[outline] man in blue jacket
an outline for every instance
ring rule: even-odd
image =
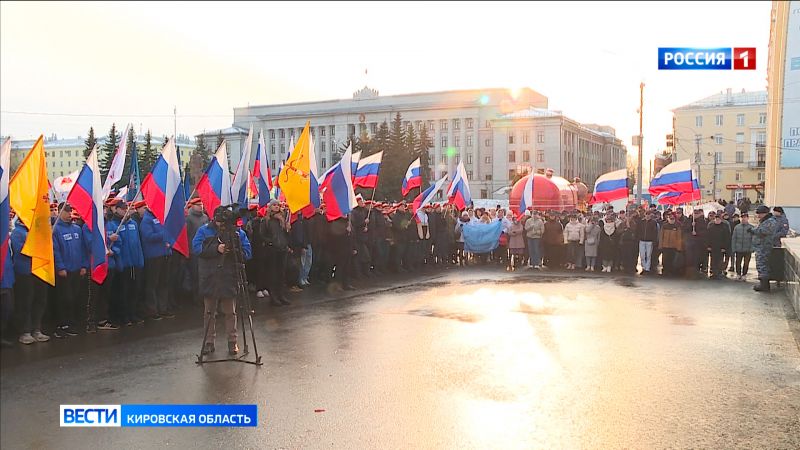
[[[13,347],[13,342],[5,340],[6,334],[7,326],[14,308],[13,287],[14,283],[14,269],[12,265],[11,252],[11,245],[8,245],[6,254],[1,257],[5,258],[3,269],[2,278],[0,281],[0,344],[3,347]]]
[[[60,338],[77,335],[74,326],[75,319],[74,315],[80,304],[75,302],[84,300],[79,298],[81,277],[86,276],[89,265],[89,256],[83,242],[83,230],[72,222],[72,209],[69,204],[60,203],[58,219],[54,225],[52,234],[56,277],[56,296],[57,300],[55,337]]]
[[[108,224],[109,240],[116,245],[115,255],[117,259],[115,274],[117,282],[115,292],[115,296],[118,302],[120,322],[129,326],[135,323],[142,323],[143,319],[138,314],[137,304],[142,292],[142,285],[145,262],[140,235],[140,224],[131,218],[131,211],[123,200],[116,200],[112,206],[114,217]]]
[[[145,260],[144,268],[145,274],[145,297],[147,314],[151,320],[160,320],[164,318],[174,318],[171,309],[168,280],[169,258],[172,252],[171,245],[167,242],[163,225],[145,205],[137,204],[137,210],[142,218],[140,225],[140,232],[142,249]]]
[[[49,337],[41,332],[42,318],[46,309],[47,299],[47,283],[31,273],[31,257],[24,255],[21,251],[26,242],[29,230],[19,219],[11,234],[12,259],[15,278],[15,292],[18,310],[21,321],[20,325],[22,333],[19,339],[20,343],[27,344],[49,341]]]
[[[238,293],[237,270],[244,270],[244,267],[237,267],[236,253],[241,252],[244,261],[238,262],[242,264],[253,256],[250,243],[245,233],[234,225],[233,212],[221,205],[214,211],[214,220],[200,227],[192,240],[192,253],[198,256],[199,291],[205,302],[204,329],[208,328],[203,354],[213,353],[216,334],[215,321],[216,308],[218,303],[225,315],[225,324],[228,337],[228,353],[232,355],[238,354],[236,318],[236,298]]]

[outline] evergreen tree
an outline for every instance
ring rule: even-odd
[[[97,143],[97,140],[94,132],[93,127],[90,126],[87,139],[85,141],[84,158],[88,158],[89,154]]]
[[[196,147],[193,154],[197,154],[204,167],[207,165],[211,158],[210,152],[206,145],[204,134],[197,135],[196,143]]]
[[[98,157],[102,179],[105,179],[110,168],[116,150],[119,144],[120,136],[113,122],[105,143]]]
[[[423,126],[420,132],[419,137],[417,140],[416,147],[414,152],[415,156],[420,158],[420,166],[422,181],[423,185],[427,186],[430,182],[430,157],[428,151],[431,147],[431,142],[427,132],[427,127]]]
[[[143,140],[145,140],[143,148],[140,154],[140,176],[143,182],[145,176],[149,173],[158,156],[155,148],[152,143],[152,134],[148,129]]]
[[[382,159],[381,169],[375,198],[387,200],[395,200],[401,198],[401,192],[402,180],[410,162],[414,159],[408,149],[406,139],[406,134],[403,129],[401,116],[398,112],[392,122],[391,127],[387,135],[386,131],[388,127],[384,121],[376,135],[376,146],[378,150],[384,151]],[[416,190],[411,192],[408,196],[417,195]]]
[[[375,144],[375,152],[387,150],[389,141],[389,129],[388,124],[384,120],[378,128],[377,132],[373,140]]]

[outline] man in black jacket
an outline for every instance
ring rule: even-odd
[[[657,242],[658,234],[658,227],[657,223],[653,218],[653,214],[650,210],[645,213],[645,220],[638,222],[636,229],[636,237],[639,242],[639,256],[642,269],[640,274],[650,274],[654,246]]]
[[[238,353],[236,318],[236,299],[240,288],[246,290],[247,286],[240,286],[238,282],[239,271],[244,269],[241,265],[252,256],[250,244],[245,233],[236,227],[233,218],[233,212],[221,206],[215,210],[213,221],[199,228],[192,241],[192,252],[198,256],[199,291],[204,300],[204,329],[208,330],[202,354],[208,354],[214,352],[216,312],[218,302],[225,316],[225,324],[228,337],[228,346],[229,354],[234,355]],[[238,261],[239,256],[244,260]]]
[[[269,277],[267,282],[270,299],[270,303],[276,306],[291,304],[285,297],[286,279],[286,266],[288,254],[292,251],[289,247],[289,237],[287,229],[285,213],[281,209],[280,201],[270,200],[267,214],[260,226],[262,237],[266,243],[266,257]]]
[[[725,255],[730,255],[731,235],[731,231],[728,223],[723,220],[720,214],[715,216],[714,220],[708,227],[708,250],[711,254],[711,279],[725,279],[725,266],[726,268]]]
[[[696,278],[698,274],[698,270],[705,275],[707,271],[708,257],[707,246],[708,223],[703,214],[703,209],[694,209],[692,218],[684,223],[684,228],[688,238],[686,242],[686,253],[687,275],[692,278]]]

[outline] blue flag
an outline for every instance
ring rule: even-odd
[[[462,235],[464,238],[464,250],[468,252],[477,254],[488,253],[496,249],[499,244],[499,240],[502,230],[502,222],[498,221],[494,221],[488,224],[482,223],[468,223],[463,226],[462,231]]]
[[[137,146],[134,141],[134,144],[130,150],[130,164],[129,177],[128,190],[125,201],[129,202],[133,201],[138,195],[140,187],[140,171],[139,167]]]

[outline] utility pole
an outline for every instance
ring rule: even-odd
[[[639,118],[639,122],[638,155],[637,182],[636,202],[637,206],[641,204],[642,196],[643,172],[643,95],[644,84],[643,81],[640,85],[640,99]]]
[[[702,180],[701,173],[701,157],[700,148],[701,138],[698,136],[695,137],[696,148],[695,159],[695,163],[697,167],[697,179],[701,181]],[[705,186],[701,186],[702,189]],[[702,199],[702,193],[701,196]]]
[[[174,131],[173,138],[176,139],[177,139],[177,113],[176,106],[174,106]]]

